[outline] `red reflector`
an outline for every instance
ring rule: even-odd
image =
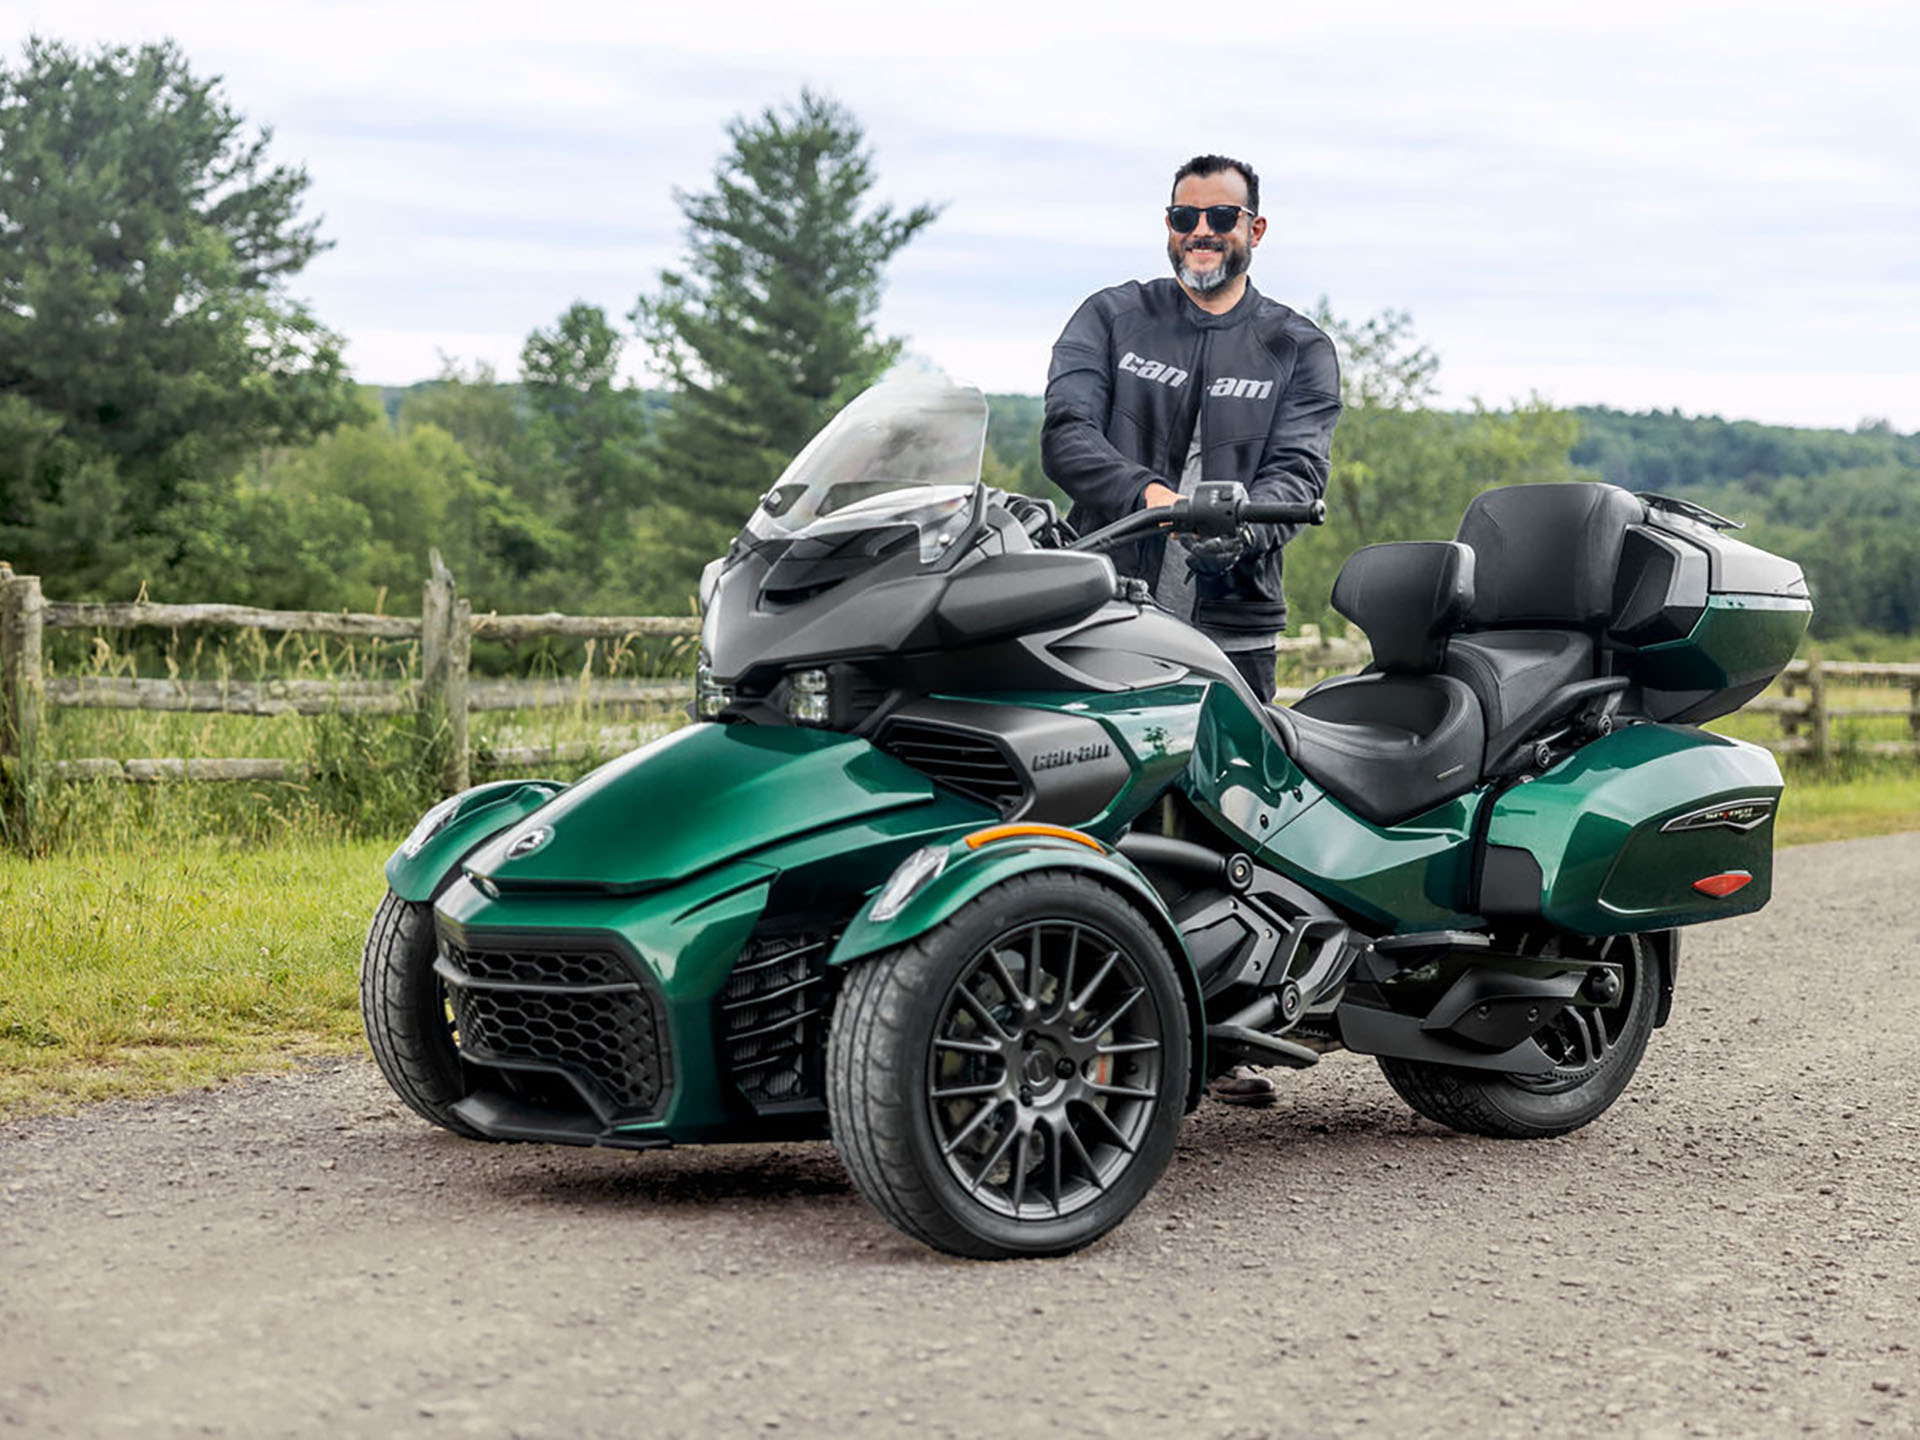
[[[1753,878],[1749,872],[1733,871],[1703,878],[1692,882],[1695,890],[1716,898],[1725,898],[1746,886]]]

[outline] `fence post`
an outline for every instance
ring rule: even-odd
[[[468,751],[468,708],[471,626],[471,602],[457,597],[455,581],[436,548],[429,551],[431,574],[422,594],[422,710],[430,725],[445,720],[448,748],[440,779],[443,792],[450,794],[466,789],[470,783],[470,763]]]
[[[38,764],[39,714],[43,696],[42,638],[44,601],[38,576],[16,576],[9,565],[0,561],[0,833],[21,851],[31,850],[37,821],[40,777]]]
[[[1783,738],[1789,742],[1796,740],[1801,729],[1799,717],[1789,710],[1783,710],[1777,715]],[[1782,674],[1780,684],[1782,700],[1790,701],[1796,696],[1797,682],[1790,665]],[[1794,745],[1790,743],[1784,746],[1786,753],[1793,753]]]
[[[1816,653],[1808,655],[1807,676],[1812,755],[1815,762],[1824,766],[1832,760],[1832,738],[1824,669],[1820,656]]]
[[[1909,713],[1908,717],[1910,736],[1916,755],[1920,757],[1920,678],[1909,683]]]

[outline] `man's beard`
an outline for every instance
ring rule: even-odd
[[[1205,294],[1218,289],[1248,270],[1250,263],[1250,249],[1231,236],[1212,236],[1204,239],[1177,236],[1169,237],[1168,254],[1175,274],[1181,283],[1197,293]],[[1185,256],[1188,247],[1207,248],[1209,241],[1220,249],[1221,263],[1210,271],[1197,273],[1187,267]]]

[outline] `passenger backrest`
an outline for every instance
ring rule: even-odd
[[[1444,657],[1447,636],[1457,628],[1475,598],[1475,555],[1465,544],[1445,542],[1398,542],[1366,546],[1349,557],[1338,576],[1331,596],[1334,609],[1360,627],[1372,645],[1375,670],[1391,674],[1427,674],[1437,671]]]
[[[1466,617],[1466,628],[1552,627],[1603,628],[1610,618],[1626,528],[1645,519],[1645,503],[1616,486],[1593,483],[1546,483],[1503,487],[1482,493],[1468,506],[1456,539],[1475,552],[1474,597]]]

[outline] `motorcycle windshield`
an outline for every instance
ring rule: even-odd
[[[744,528],[753,540],[837,540],[868,529],[913,527],[923,563],[938,559],[967,528],[974,512],[973,499],[979,486],[988,411],[982,392],[938,380],[883,381],[854,399],[800,452],[757,506]]]

